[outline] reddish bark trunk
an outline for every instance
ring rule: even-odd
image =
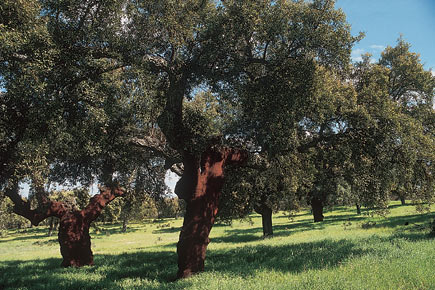
[[[89,232],[90,224],[99,216],[106,205],[118,196],[124,195],[124,190],[118,187],[104,187],[100,189],[100,193],[92,197],[86,208],[80,211],[76,210],[72,210],[67,212],[61,217],[58,237],[63,259],[62,266],[67,267],[71,266],[75,267],[79,267],[87,265],[93,265],[93,254],[91,248],[91,242]]]
[[[33,225],[37,225],[46,218],[54,216],[60,218],[59,232],[58,237],[63,260],[61,265],[65,267],[72,266],[80,267],[86,265],[93,265],[93,255],[91,249],[89,230],[91,222],[97,218],[105,206],[116,197],[124,194],[124,190],[118,187],[106,187],[100,188],[100,193],[92,197],[86,208],[80,211],[68,208],[64,203],[52,201],[46,198],[41,187],[37,189],[37,194],[39,194],[40,204],[36,209],[31,209],[29,202],[22,199],[18,192],[18,181],[5,191],[6,195],[10,197],[14,204],[14,212],[30,220]]]
[[[219,149],[211,147],[204,152],[199,160],[191,155],[186,154],[184,157],[184,172],[182,177],[177,184],[175,191],[178,196],[187,201],[187,206],[182,229],[177,246],[178,262],[178,268],[177,279],[188,277],[195,273],[203,271],[207,245],[210,243],[209,234],[214,223],[216,215],[218,211],[218,204],[221,191],[224,181],[224,165],[232,163],[241,163],[245,161],[247,157],[247,153],[233,149]]]
[[[319,222],[324,220],[323,211],[323,204],[321,200],[317,198],[312,198],[311,203],[314,220],[314,222]]]
[[[79,267],[87,265],[93,265],[93,254],[91,250],[91,244],[89,232],[90,222],[86,221],[82,211],[75,210],[77,211],[69,211],[61,217],[58,237],[61,253],[63,260],[60,266],[67,267],[71,266],[75,267]]]

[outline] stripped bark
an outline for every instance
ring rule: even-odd
[[[243,162],[247,159],[247,154],[243,151],[235,149],[209,147],[202,155],[200,159],[188,154],[184,155],[184,172],[175,189],[175,193],[182,199],[186,200],[187,206],[182,229],[177,246],[178,262],[178,268],[177,279],[189,277],[193,274],[203,271],[207,245],[210,243],[209,234],[214,223],[219,207],[219,199],[224,180],[224,166],[230,164],[239,164]]]
[[[37,192],[39,203],[37,208],[31,209],[30,202],[23,199],[19,194],[19,189],[18,182],[14,182],[10,187],[6,189],[5,194],[11,199],[14,204],[14,212],[28,219],[33,225],[37,226],[40,222],[49,217],[56,217],[60,218],[58,239],[63,260],[61,265],[65,267],[73,266],[78,267],[89,265],[93,265],[93,257],[89,232],[90,225],[101,213],[105,206],[115,198],[124,194],[125,190],[118,186],[104,187],[100,187],[100,193],[92,197],[88,205],[83,210],[79,210],[72,208],[65,203],[49,200],[41,187],[37,188]]]

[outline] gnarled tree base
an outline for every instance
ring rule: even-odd
[[[59,239],[60,249],[63,259],[61,266],[66,267],[78,267],[90,265],[93,265],[93,254],[91,250],[91,242],[89,232],[89,227],[90,223],[84,221],[84,217],[80,211],[73,211],[65,214],[61,219],[58,237]]]

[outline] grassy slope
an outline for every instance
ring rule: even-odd
[[[47,237],[45,228],[29,229],[25,232],[12,232],[7,238],[0,238],[0,288],[41,289],[258,289],[435,289],[435,239],[429,237],[427,228],[421,227],[435,217],[433,213],[418,214],[413,206],[399,206],[395,202],[387,218],[355,215],[353,208],[340,208],[327,212],[324,223],[313,223],[309,212],[299,213],[292,221],[282,214],[274,215],[275,238],[262,240],[261,218],[257,215],[252,216],[253,225],[247,222],[236,222],[231,226],[217,225],[213,228],[206,263],[206,271],[189,279],[175,282],[169,282],[175,275],[177,268],[176,244],[182,220],[169,219],[158,223],[134,224],[126,234],[120,233],[120,225],[107,226],[104,233],[92,234],[92,244],[96,266],[77,269],[64,269],[59,267],[61,259],[56,237]],[[363,229],[362,224],[375,220],[375,227]]]

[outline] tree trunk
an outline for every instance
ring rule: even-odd
[[[51,237],[54,229],[55,224],[54,223],[54,217],[50,217],[49,220],[49,227],[48,236]]]
[[[84,216],[82,211],[71,211],[63,215],[60,222],[58,238],[59,238],[60,249],[63,259],[61,266],[66,267],[72,266],[75,267],[79,267],[87,265],[93,265],[93,254],[91,250],[91,244],[89,232],[90,221],[87,221]]]
[[[357,214],[360,215],[361,215],[361,208],[360,204],[356,203]]]
[[[61,265],[65,267],[72,266],[80,267],[86,265],[93,265],[93,255],[91,249],[91,245],[89,231],[90,223],[96,219],[107,204],[117,197],[124,194],[125,190],[117,185],[114,185],[100,188],[100,193],[92,197],[86,208],[80,211],[71,209],[63,202],[52,201],[48,199],[45,190],[41,184],[36,185],[36,193],[39,200],[38,208],[32,209],[29,201],[23,200],[19,193],[18,179],[6,189],[4,194],[9,197],[14,204],[14,212],[28,219],[32,225],[37,225],[42,221],[50,217],[58,217],[60,221],[58,238],[63,261]]]
[[[122,232],[125,233],[127,229],[127,222],[128,224],[127,218],[124,218],[123,221],[122,228]]]
[[[314,222],[319,222],[324,220],[323,211],[323,204],[321,200],[317,198],[312,198],[311,201],[312,210],[314,218]]]
[[[105,206],[118,196],[124,195],[124,189],[117,186],[113,186],[111,187],[104,187],[100,188],[100,193],[92,197],[86,208],[80,211],[76,210],[72,210],[68,211],[61,217],[58,237],[63,259],[62,266],[67,267],[71,266],[75,267],[79,267],[87,265],[93,265],[93,254],[91,250],[91,244],[89,232],[90,225],[101,213]]]
[[[401,205],[406,205],[406,201],[404,196],[400,196]]]
[[[225,164],[234,163],[241,163],[247,158],[246,153],[237,150],[227,149],[218,149],[209,147],[202,155],[200,160],[189,154],[185,154],[184,159],[184,172],[175,189],[176,194],[187,202],[187,206],[182,229],[180,234],[179,241],[177,245],[178,265],[177,279],[189,277],[193,274],[203,271],[207,245],[210,243],[209,234],[214,223],[218,208],[219,199],[224,180],[224,168]]]
[[[260,206],[254,208],[255,211],[259,214],[261,214],[262,218],[263,238],[269,238],[273,237],[272,215],[272,209],[270,208],[265,204],[261,204]]]

